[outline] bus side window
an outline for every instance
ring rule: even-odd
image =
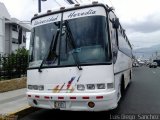
[[[113,28],[113,24],[111,20],[109,21],[110,27],[110,36],[112,45],[112,49],[113,61],[114,65],[115,63],[117,58],[118,48],[118,44],[117,40],[116,29]]]

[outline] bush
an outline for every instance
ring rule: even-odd
[[[0,61],[1,65],[0,72],[0,77],[2,78],[6,78],[8,79],[17,77],[21,77],[21,75],[25,75],[27,70],[28,64],[28,52],[25,48],[21,48],[17,50],[16,49],[15,53],[13,53],[9,55],[5,56],[1,56]]]

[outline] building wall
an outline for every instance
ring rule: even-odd
[[[11,40],[10,33],[11,35],[10,26],[9,24],[6,24],[5,27],[5,53],[8,54],[10,53],[11,47],[11,43],[10,38]]]
[[[5,36],[5,31],[4,33],[5,29],[5,22],[3,21],[5,21],[3,17],[0,17],[0,54],[4,54],[5,50],[5,44],[4,46],[5,42],[4,44]]]
[[[4,4],[0,2],[0,54],[11,54],[9,53],[15,52],[16,49],[21,48],[26,46],[26,44],[22,39],[22,44],[19,45],[17,41],[18,41],[18,32],[14,31],[12,27],[18,23],[16,22],[19,22],[19,20],[15,18],[11,18],[9,14],[7,9]],[[22,31],[24,36],[26,36],[26,31],[30,31],[30,27],[26,25],[22,25],[18,24],[18,25],[22,26],[25,29]]]
[[[19,44],[15,42],[13,42],[13,38],[16,39],[16,37],[18,42],[18,31],[17,33],[12,31],[12,48],[11,52],[15,52],[15,50],[19,49],[17,48],[22,48],[22,47],[26,48],[26,43],[23,39],[23,36],[27,37],[26,36],[26,31],[23,30],[22,33],[22,42],[23,43]]]
[[[13,28],[12,24],[6,24],[5,27],[5,37],[6,35],[5,40],[5,54],[12,54],[10,53],[14,52],[19,48],[26,47],[26,41],[23,40],[23,36],[27,37],[26,36],[26,31],[24,30],[22,30],[22,42],[20,45],[18,42],[18,30],[16,31],[17,30],[13,30]]]
[[[11,33],[11,37],[10,42],[11,40],[11,46],[12,46],[10,51],[11,52],[9,53],[14,52],[19,48],[18,39],[18,30],[17,28],[15,32],[13,29],[12,23],[11,25],[10,23],[11,28],[10,26],[11,30],[10,29]]]

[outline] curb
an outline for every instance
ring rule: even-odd
[[[21,77],[23,78],[16,78],[8,80],[1,80],[0,83],[0,93],[11,91],[15,90],[20,89],[26,88],[26,82],[27,78],[25,77]]]
[[[16,114],[26,110],[32,108],[30,106],[26,106],[26,107],[21,108],[15,111],[8,114],[9,116],[12,115],[16,115]]]
[[[41,109],[39,108],[37,108],[29,106],[25,108],[20,110],[16,111],[15,112],[10,114],[11,115],[17,116],[18,118],[19,119],[24,117],[27,116],[27,115],[37,111]]]
[[[8,114],[4,116],[0,117],[0,120],[17,120],[22,118],[28,115],[29,114],[30,114],[39,110],[40,110],[40,108],[36,108],[29,106],[25,106],[27,107],[24,107],[18,110]]]

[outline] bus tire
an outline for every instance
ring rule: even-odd
[[[129,84],[131,84],[132,80],[132,72],[130,70],[129,77]]]
[[[130,81],[132,78],[132,74],[130,70]]]
[[[120,92],[122,98],[124,95],[125,87],[124,78],[124,74],[121,79],[120,88]]]
[[[120,98],[121,100],[124,94],[124,75],[122,75],[119,85],[118,89],[117,98],[118,102],[120,102]]]

